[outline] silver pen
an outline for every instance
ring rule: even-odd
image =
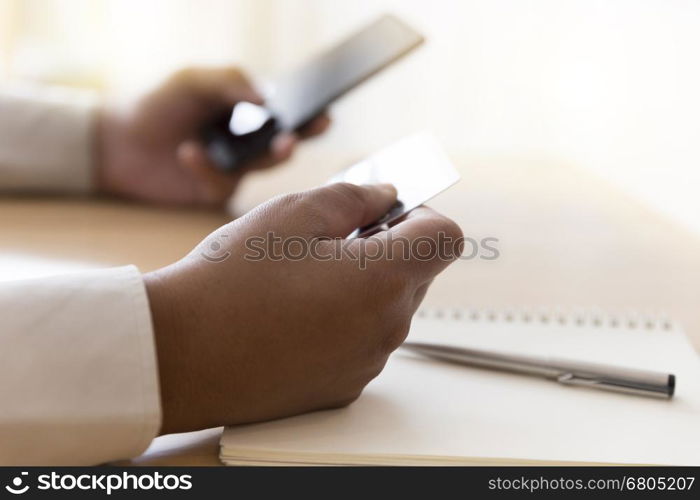
[[[673,396],[675,387],[675,375],[667,373],[611,366],[600,364],[568,360],[511,354],[425,343],[404,342],[402,348],[427,357],[455,363],[488,368],[543,377],[567,385],[573,385],[637,395],[668,399]]]

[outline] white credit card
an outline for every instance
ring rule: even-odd
[[[404,138],[373,154],[366,159],[342,171],[331,178],[328,183],[347,182],[358,185],[388,183],[396,187],[398,194],[397,204],[379,220],[352,233],[349,237],[361,237],[371,235],[390,223],[431,199],[457,182],[460,176],[435,138],[427,131]]]

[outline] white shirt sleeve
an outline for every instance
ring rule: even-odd
[[[141,274],[133,265],[41,279],[0,282],[0,465],[85,465],[132,457],[142,453],[159,431],[161,417],[155,344],[146,292]]]
[[[92,94],[57,88],[43,88],[39,90],[0,88],[0,191],[19,191],[79,193],[89,192],[92,188],[93,143],[92,139],[96,100]]]

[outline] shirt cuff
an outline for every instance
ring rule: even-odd
[[[160,429],[161,415],[156,350],[146,290],[141,275],[136,267],[128,266],[49,278],[0,283],[0,400],[3,408],[0,414],[0,463],[7,465],[81,465],[94,464],[137,456],[145,450]]]
[[[89,193],[93,187],[93,138],[97,99],[93,93],[58,88],[20,89],[2,88],[0,92],[0,191],[25,191],[59,193]]]

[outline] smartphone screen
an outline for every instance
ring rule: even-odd
[[[420,34],[394,16],[385,15],[330,49],[318,55],[308,63],[282,76],[273,82],[267,94],[264,108],[248,103],[240,103],[234,107],[233,112],[214,121],[205,128],[203,132],[210,156],[216,165],[226,171],[238,169],[256,157],[266,152],[273,137],[281,131],[292,131],[304,125],[340,96],[400,58],[422,43],[424,39]]]
[[[392,15],[385,15],[331,49],[319,55],[307,64],[283,76],[273,84],[271,93],[267,99],[266,106],[284,130],[293,130],[302,125],[320,112],[333,101],[357,85],[404,55],[423,42],[423,36]]]

